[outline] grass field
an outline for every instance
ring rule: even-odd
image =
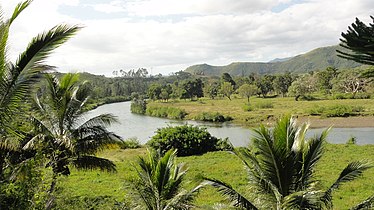
[[[185,119],[195,119],[195,117],[204,112],[216,112],[233,117],[233,123],[240,125],[249,127],[256,126],[260,123],[272,123],[276,119],[286,114],[296,115],[296,116],[301,117],[310,116],[312,111],[321,107],[332,107],[340,105],[354,107],[359,107],[363,110],[356,114],[363,116],[374,116],[374,100],[370,99],[355,99],[333,100],[296,101],[292,97],[280,98],[264,98],[252,97],[248,103],[252,107],[252,111],[245,111],[243,107],[248,104],[247,99],[243,99],[234,97],[231,101],[226,98],[222,99],[209,99],[203,98],[196,101],[183,100],[171,101],[166,103],[164,102],[149,102],[148,106],[170,106],[179,108],[185,110],[188,114]]]
[[[146,148],[128,150],[114,149],[104,151],[98,155],[102,157],[108,158],[116,162],[118,173],[106,173],[98,171],[75,171],[74,169],[69,177],[59,179],[58,190],[59,209],[111,209],[115,206],[119,207],[124,203],[128,205],[135,200],[131,186],[131,180],[135,174],[133,163],[139,155],[145,155]],[[229,183],[244,194],[248,194],[246,190],[247,186],[246,173],[240,161],[233,155],[227,152],[213,152],[198,156],[194,156],[178,158],[178,162],[185,162],[189,168],[187,175],[187,180],[186,189],[190,189],[199,183],[202,176],[216,178]],[[325,154],[317,168],[317,179],[321,181],[321,185],[325,188],[332,184],[339,174],[342,169],[351,161],[364,159],[374,163],[374,145],[367,145],[363,146],[353,145],[337,145],[327,144]],[[364,173],[363,177],[352,182],[344,184],[340,189],[333,194],[334,200],[334,209],[347,209],[351,206],[365,199],[374,193],[374,167]],[[196,202],[200,209],[210,209],[214,205],[226,201],[213,189],[209,188],[200,192]]]

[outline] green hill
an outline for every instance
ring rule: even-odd
[[[318,48],[304,54],[298,55],[294,57],[285,59],[275,59],[274,62],[235,62],[225,66],[212,66],[207,64],[203,64],[195,65],[189,67],[184,71],[194,74],[212,76],[216,75],[216,76],[226,72],[234,76],[243,75],[248,75],[253,72],[261,74],[272,73],[280,73],[288,71],[291,72],[300,73],[324,69],[330,66],[335,67],[339,69],[354,68],[360,66],[361,64],[351,61],[340,58],[335,54],[337,49],[344,50],[340,46],[336,45],[332,46]]]

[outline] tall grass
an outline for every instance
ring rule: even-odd
[[[146,110],[146,115],[157,117],[167,118],[170,119],[175,119],[182,120],[187,114],[187,112],[182,109],[173,107],[166,107],[152,106],[148,106]]]

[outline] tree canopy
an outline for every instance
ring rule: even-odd
[[[370,16],[373,22],[367,25],[357,18],[354,23],[353,23],[348,27],[348,31],[346,33],[342,32],[340,42],[341,40],[340,46],[352,51],[353,52],[344,52],[337,49],[338,56],[347,59],[356,61],[356,62],[370,65],[374,65],[374,16]]]

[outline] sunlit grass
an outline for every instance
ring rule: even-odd
[[[106,173],[98,171],[87,171],[83,172],[73,170],[71,176],[65,178],[61,178],[59,184],[59,198],[68,199],[74,197],[82,197],[109,196],[112,202],[107,202],[96,208],[101,209],[110,209],[116,201],[129,203],[133,200],[132,194],[131,181],[136,174],[133,165],[136,160],[137,156],[145,154],[146,148],[124,150],[118,149],[106,150],[99,155],[110,159],[116,162],[118,173]],[[247,187],[246,172],[240,160],[232,154],[227,152],[211,152],[200,156],[180,157],[177,161],[186,163],[189,168],[187,175],[187,182],[184,187],[187,189],[191,189],[199,183],[202,177],[209,177],[219,179],[231,184],[235,188],[243,194],[247,194]],[[358,145],[342,145],[328,144],[324,155],[320,163],[317,167],[317,179],[321,181],[322,186],[326,188],[331,185],[338,176],[340,172],[349,162],[357,160],[366,160],[374,163],[374,145],[356,146]],[[374,169],[370,169],[364,173],[364,176],[352,182],[342,185],[340,189],[333,194],[334,200],[334,209],[345,209],[356,204],[365,199],[374,193]],[[213,189],[209,188],[201,191],[196,201],[196,204],[203,207],[211,206],[226,201]]]
[[[245,126],[256,126],[261,123],[269,123],[274,122],[275,119],[287,114],[295,115],[301,117],[310,115],[311,110],[317,107],[326,107],[339,105],[356,106],[362,106],[365,110],[359,114],[362,115],[374,115],[374,100],[368,99],[355,99],[333,100],[298,101],[295,101],[293,97],[277,98],[264,98],[252,97],[248,103],[255,108],[251,111],[246,111],[242,108],[248,104],[247,99],[243,99],[235,97],[231,100],[225,99],[211,99],[203,98],[196,101],[184,100],[171,101],[167,103],[155,102],[149,102],[149,106],[167,106],[176,107],[184,110],[189,114],[185,117],[188,119],[194,119],[203,112],[218,112],[226,116],[229,116],[234,118],[233,122]]]

